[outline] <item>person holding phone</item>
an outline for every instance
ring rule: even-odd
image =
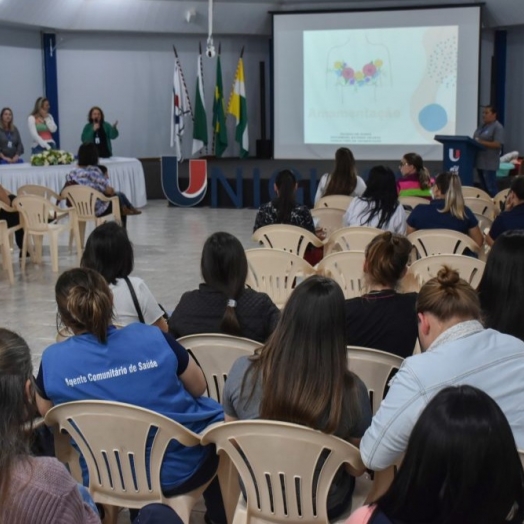
[[[56,149],[56,144],[52,135],[58,129],[53,117],[50,113],[50,103],[48,99],[44,97],[39,97],[36,101],[33,110],[28,118],[28,128],[33,140],[31,153],[32,155],[42,153],[43,151]]]
[[[103,112],[100,107],[94,106],[89,110],[88,117],[88,122],[84,127],[81,137],[82,143],[94,143],[97,148],[99,158],[108,158],[113,156],[111,141],[119,136],[119,132],[117,128],[118,124],[118,120],[112,125],[105,121],[105,117]]]

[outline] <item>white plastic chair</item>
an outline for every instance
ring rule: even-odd
[[[346,212],[353,198],[352,196],[340,195],[329,195],[321,198],[317,202],[314,207],[317,208],[323,208],[323,207],[340,209]]]
[[[444,229],[427,229],[425,230],[419,230],[412,233],[407,236],[413,245],[416,254],[416,258],[421,258],[434,255],[443,254],[457,254],[461,255],[468,249],[475,253],[479,253],[480,248],[476,242],[468,236],[462,233],[456,231]]]
[[[342,251],[344,252],[333,253],[323,258],[316,266],[317,272],[336,281],[341,287],[346,299],[357,297],[363,294],[365,284],[363,270],[365,258],[364,252],[356,251]]]
[[[297,226],[282,224],[263,226],[255,231],[252,236],[253,241],[260,243],[267,248],[283,250],[301,257],[303,257],[309,244],[318,247],[324,246],[322,242],[316,235],[305,229]]]
[[[7,271],[8,277],[11,285],[15,284],[14,283],[14,274],[13,270],[9,236],[9,232],[6,220],[0,220],[0,251],[2,255],[2,265],[4,270]]]
[[[89,474],[89,490],[96,503],[117,507],[140,508],[149,503],[161,503],[172,507],[178,514],[184,523],[188,523],[191,510],[207,486],[209,482],[188,493],[169,498],[163,495],[160,482],[160,471],[166,448],[173,439],[185,446],[192,447],[200,444],[200,437],[176,422],[155,412],[131,405],[114,402],[90,400],[66,403],[52,408],[45,417],[45,424],[58,426],[58,430],[67,432],[79,448],[86,463]],[[156,431],[148,458],[146,451],[148,436],[152,429]],[[112,511],[111,519],[116,523],[117,511]]]
[[[237,359],[242,356],[252,356],[255,350],[263,345],[251,339],[222,334],[214,333],[212,334],[198,334],[181,337],[177,340],[193,357],[204,373],[207,385],[207,395],[220,403],[222,402],[222,394],[227,376],[232,366]]]
[[[233,524],[289,523],[328,524],[327,509],[327,497],[333,478],[341,465],[348,464],[356,476],[364,473],[365,467],[361,460],[359,450],[352,445],[332,435],[294,424],[263,420],[252,420],[228,423],[210,428],[202,436],[202,444],[215,444],[219,455],[226,454],[236,467],[246,491],[247,503],[240,497],[233,519]]]
[[[483,198],[464,198],[465,205],[470,208],[473,213],[485,216],[493,221],[496,213],[496,207],[491,199],[487,200]]]
[[[22,224],[20,219],[20,223],[18,225],[9,227],[8,228],[9,243],[12,248],[14,244],[14,233],[19,230],[23,228]],[[1,201],[0,202],[0,210],[4,210],[5,212],[12,213],[18,213],[18,209],[17,211],[14,207],[8,205]]]
[[[491,201],[491,198],[489,194],[483,190],[479,188],[471,186],[462,186],[462,194],[464,198],[478,198],[486,200]]]
[[[402,364],[404,359],[396,355],[382,351],[363,347],[352,346],[348,346],[347,351],[349,369],[359,377],[367,387],[370,398],[373,416],[377,412],[384,397],[387,384],[392,372],[399,369]]]
[[[461,278],[465,280],[475,289],[478,287],[486,264],[481,260],[472,257],[460,255],[434,255],[417,260],[410,265],[409,272],[413,273],[421,285],[437,275],[438,271],[445,265],[452,269],[457,270]]]
[[[340,229],[343,227],[343,219],[345,212],[341,209],[324,207],[326,208],[316,208],[311,210],[311,214],[315,222],[315,227],[325,230],[327,236]]]
[[[245,251],[248,263],[248,273],[246,281],[246,285],[257,291],[266,293],[270,297],[277,307],[282,308],[292,292],[297,283],[297,279],[305,278],[316,273],[314,268],[307,262],[298,256],[288,252],[275,249],[268,249],[260,248]]]
[[[58,237],[60,233],[69,231],[74,236],[77,248],[77,258],[79,264],[81,256],[80,238],[77,219],[74,209],[70,208],[62,209],[53,204],[45,198],[35,195],[23,195],[17,197],[13,202],[14,207],[18,210],[21,215],[24,232],[24,240],[22,248],[22,271],[25,271],[26,261],[26,256],[29,245],[29,238],[31,235],[35,247],[32,251],[31,255],[36,264],[41,262],[43,237],[48,234],[49,238],[51,259],[53,272],[58,272]],[[50,217],[55,213],[67,213],[69,216],[69,222],[65,224],[58,224],[54,222],[50,222]]]
[[[403,197],[399,197],[399,202],[404,208],[407,215],[409,215],[414,208],[419,205],[428,205],[430,202],[430,200],[424,198],[411,196],[405,196]]]
[[[479,227],[481,231],[485,234],[489,233],[489,229],[490,230],[494,220],[486,216],[475,213],[474,213],[476,218],[479,222]]]
[[[78,184],[66,187],[62,191],[61,196],[66,199],[69,203],[76,211],[79,227],[81,249],[84,245],[86,224],[89,220],[95,223],[95,227],[108,221],[114,220],[120,224],[121,222],[121,216],[119,200],[117,196],[107,197],[100,192],[88,186]],[[95,213],[95,205],[98,199],[104,202],[110,202],[112,206],[112,210],[111,214],[98,217]]]
[[[504,206],[508,195],[510,191],[510,189],[509,188],[498,192],[493,199],[495,206],[497,214],[499,214]]]
[[[340,229],[331,234],[325,241],[324,255],[328,255],[335,252],[344,251],[360,251],[364,252],[368,244],[378,235],[383,233],[384,231],[377,228],[361,226],[352,226]]]

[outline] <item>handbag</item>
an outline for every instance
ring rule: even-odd
[[[128,287],[131,296],[133,301],[134,306],[138,316],[140,323],[146,324],[144,317],[142,312],[133,286],[131,282],[128,277],[123,277]],[[168,321],[169,317],[166,311],[161,304],[158,304],[163,313],[161,317]]]

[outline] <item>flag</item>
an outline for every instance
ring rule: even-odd
[[[227,112],[235,117],[236,121],[236,127],[235,140],[240,144],[240,158],[248,156],[249,152],[248,124],[247,119],[247,109],[244,78],[243,56],[243,48],[238,63],[232,92],[229,101]]]
[[[182,138],[185,128],[185,124],[184,120],[186,115],[192,115],[192,111],[186,85],[181,66],[175,47],[173,46],[175,57],[173,81],[173,97],[171,111],[171,147],[175,147],[175,151],[178,161],[182,161],[182,154],[181,150]]]
[[[220,46],[219,49],[216,71],[216,81],[214,97],[213,114],[214,151],[217,157],[221,157],[228,145],[228,139],[227,134],[224,101],[221,66],[220,53]]]
[[[200,46],[197,64],[197,79],[195,99],[194,124],[193,133],[193,141],[192,154],[194,155],[200,151],[208,142],[207,121],[204,96],[203,73],[201,48]]]

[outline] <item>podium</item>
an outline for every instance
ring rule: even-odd
[[[443,144],[443,166],[445,171],[451,171],[458,172],[463,186],[473,186],[475,162],[477,151],[487,149],[475,140],[467,136],[437,135],[433,139]]]

